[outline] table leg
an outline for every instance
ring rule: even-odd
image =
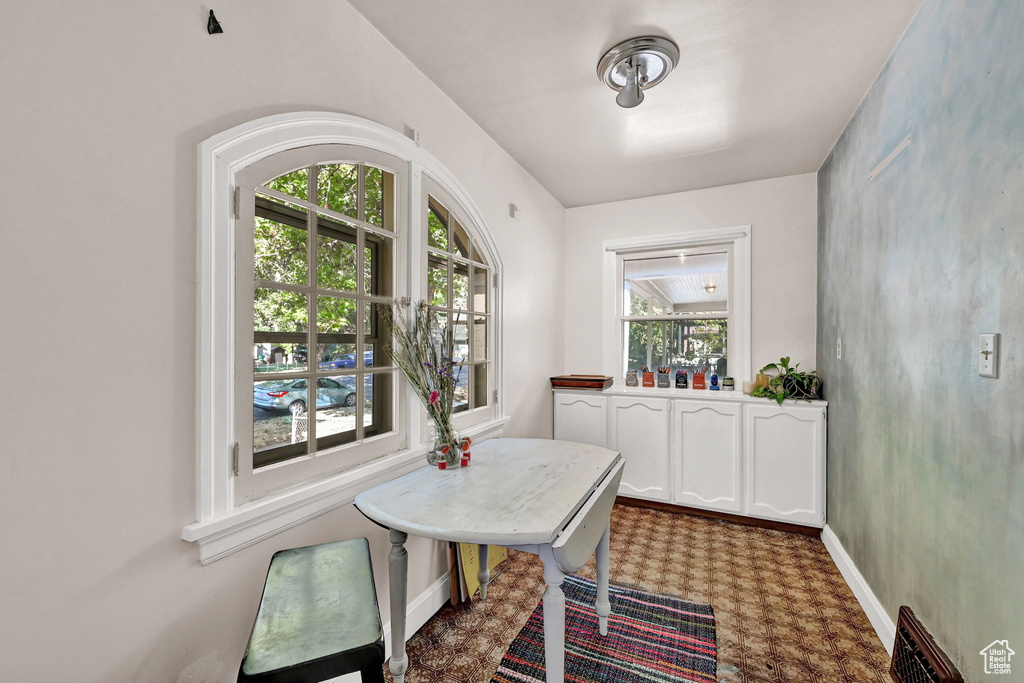
[[[391,654],[389,668],[396,683],[403,683],[408,664],[406,653],[406,632],[408,554],[404,547],[408,534],[395,529],[390,529],[390,538],[392,548],[389,554],[389,577],[391,624]]]
[[[544,565],[543,574],[547,587],[543,596],[543,605],[546,683],[564,683],[565,655],[565,596],[561,586],[565,575],[558,565],[550,545],[540,546],[540,556]]]
[[[489,548],[488,544],[480,544],[478,548],[479,565],[478,580],[480,584],[480,596],[481,600],[486,600],[487,594],[487,589],[490,578],[490,572],[488,564]]]
[[[604,531],[597,547],[596,556],[597,582],[596,611],[599,617],[599,631],[602,636],[608,635],[608,618],[611,613],[611,607],[609,599],[609,555],[610,521]]]

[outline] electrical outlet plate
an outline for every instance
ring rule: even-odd
[[[998,357],[999,335],[996,333],[983,333],[980,335],[979,352],[979,375],[983,377],[994,378],[998,378]]]
[[[842,342],[841,337],[838,336],[836,346],[836,360],[842,360]]]

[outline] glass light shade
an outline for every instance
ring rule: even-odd
[[[645,98],[640,86],[638,72],[636,68],[631,67],[627,69],[627,78],[624,86],[616,97],[616,101],[619,106],[626,108],[631,108],[640,104]]]

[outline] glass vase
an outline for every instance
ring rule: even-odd
[[[428,465],[439,467],[439,463],[444,462],[446,467],[454,467],[459,465],[461,456],[460,444],[461,440],[458,434],[450,425],[450,421],[446,421],[431,419],[431,438],[432,448],[427,454]],[[447,422],[447,427],[443,426],[443,422]]]

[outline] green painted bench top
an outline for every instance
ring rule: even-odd
[[[274,673],[293,675],[312,669],[325,678],[299,676],[299,680],[322,680],[384,663],[383,637],[373,580],[367,539],[356,539],[280,551],[274,554],[270,564],[262,599],[239,675],[239,681],[262,681],[285,680]]]

